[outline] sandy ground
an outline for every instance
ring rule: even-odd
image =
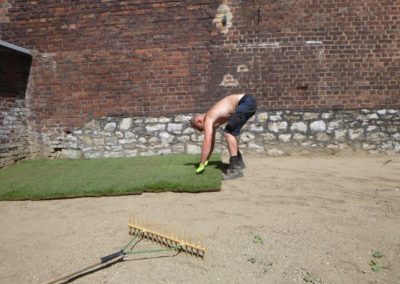
[[[126,257],[124,261],[75,279],[73,283],[295,283],[400,283],[400,157],[386,156],[337,156],[285,157],[246,156],[247,169],[242,179],[223,182],[221,192],[194,194],[169,193],[103,198],[89,198],[32,202],[0,202],[0,254],[1,258],[0,283],[39,283],[86,266],[101,257],[117,250],[129,239],[127,225],[129,214],[140,214],[155,223],[172,225],[177,231],[184,231],[203,240],[207,250],[204,260],[183,254],[165,253],[149,253]],[[137,250],[150,247],[157,249],[159,245],[144,241],[136,245]],[[381,268],[377,272],[371,271],[371,259]],[[371,255],[378,250],[384,257],[376,258]]]

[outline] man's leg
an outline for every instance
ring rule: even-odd
[[[239,165],[242,169],[246,168],[244,163],[243,158],[239,150],[239,144],[236,136],[233,135],[229,133],[225,132],[224,135],[227,142],[229,154],[230,154],[230,157],[234,157],[236,156],[238,157]]]
[[[239,163],[238,152],[238,144],[237,137],[229,133],[225,132],[224,135],[227,142],[229,154],[230,154],[229,164],[229,168],[226,173],[226,174],[223,175],[223,179],[227,180],[228,179],[232,179],[240,177],[244,176],[243,175],[242,169]]]
[[[230,155],[230,168],[228,171],[226,176],[230,179],[235,177],[244,176],[242,171],[245,167],[242,156],[239,150],[237,137],[239,136],[241,129],[246,122],[255,114],[257,107],[256,101],[253,96],[245,95],[239,102],[236,110],[234,114],[229,119],[225,128],[225,138],[227,142]],[[240,172],[240,176],[233,175],[230,177],[234,168],[236,172]],[[225,179],[225,175],[223,178]],[[239,170],[236,169],[239,168]]]
[[[225,132],[224,131],[224,135],[228,146],[228,150],[231,157],[233,156],[237,156],[238,154],[238,143],[237,138],[233,135],[229,133]]]
[[[237,156],[239,161],[239,165],[242,169],[246,168],[246,165],[244,163],[242,153],[240,153],[239,148],[239,143],[236,136],[233,135],[229,133],[225,132],[225,138],[226,142],[228,145],[229,156],[232,157],[233,157]]]

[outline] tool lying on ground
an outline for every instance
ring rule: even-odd
[[[197,257],[204,258],[205,251],[206,249],[198,242],[195,243],[187,240],[183,240],[178,237],[175,237],[173,233],[158,232],[154,230],[150,229],[138,222],[136,218],[131,217],[128,224],[129,230],[129,234],[134,237],[120,250],[101,258],[95,262],[77,271],[64,275],[43,283],[44,284],[48,284],[62,282],[60,283],[67,281],[89,272],[89,270],[96,267],[100,268],[123,260],[125,256],[129,255],[145,253],[170,252],[174,251],[178,253],[183,252]],[[141,250],[134,250],[134,248],[142,239],[147,239],[167,247],[163,249]]]
[[[205,251],[206,249],[202,246],[200,242],[194,242],[190,240],[183,240],[179,237],[174,236],[174,233],[165,233],[157,232],[148,228],[146,228],[142,225],[133,217],[131,217],[128,226],[130,229],[130,235],[138,235],[149,240],[156,242],[171,249],[175,250],[179,252],[183,252],[199,257],[204,258]]]

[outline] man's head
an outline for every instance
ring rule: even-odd
[[[194,115],[191,121],[191,126],[196,129],[200,131],[204,131],[204,124],[205,114],[197,114],[195,115]]]

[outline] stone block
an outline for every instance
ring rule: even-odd
[[[389,136],[387,133],[381,132],[369,132],[371,133],[367,133],[366,138],[367,141],[372,142],[379,142],[387,140]]]
[[[104,153],[103,157],[108,158],[115,158],[124,157],[124,152],[104,152]]]
[[[188,115],[179,115],[175,117],[174,120],[176,122],[187,122],[190,126],[191,119],[192,121],[192,116]]]
[[[167,128],[168,131],[176,134],[180,134],[182,130],[182,124],[172,123],[168,123]]]
[[[84,128],[91,130],[100,129],[101,127],[100,122],[96,120],[93,120],[85,124]]]
[[[281,115],[277,115],[279,114],[275,115],[271,115],[269,118],[269,121],[273,121],[274,122],[279,121],[283,120],[282,119]]]
[[[281,131],[286,131],[288,126],[288,123],[285,121],[281,121],[283,122],[272,122],[268,123],[268,130],[271,130],[269,131],[277,133]]]
[[[303,115],[303,119],[306,120],[315,120],[319,118],[319,113],[305,112]]]
[[[165,148],[157,151],[157,155],[165,155],[173,153],[171,152],[173,151],[169,148]]]
[[[289,142],[291,138],[291,134],[280,134],[278,137],[280,141],[285,142],[285,143]]]
[[[326,113],[322,113],[321,118],[325,120],[327,120],[333,118],[334,114],[333,112],[324,112]]]
[[[267,143],[270,142],[275,141],[277,140],[277,136],[275,134],[271,133],[266,133],[261,135],[263,136],[265,142]]]
[[[93,142],[91,136],[87,135],[83,135],[85,136],[80,136],[79,138],[84,144],[89,145],[93,145]]]
[[[336,130],[334,133],[335,140],[338,141],[342,142],[346,140],[347,134],[347,130],[342,129],[340,130]]]
[[[315,121],[310,124],[310,130],[313,132],[322,132],[326,131],[326,125],[324,121],[322,120],[318,120],[320,121]]]
[[[131,118],[123,118],[120,123],[119,125],[119,129],[124,130],[122,131],[126,131],[128,130],[132,127],[133,123],[133,119]]]
[[[307,124],[303,122],[296,122],[292,124],[290,128],[293,131],[305,132],[303,133],[307,132],[308,128]]]
[[[356,140],[363,140],[364,137],[363,136],[364,134],[363,129],[351,129],[348,131],[349,139],[353,141]]]
[[[148,125],[145,127],[147,132],[152,132],[161,131],[165,130],[166,126],[165,124],[156,124],[154,125]]]
[[[265,123],[268,119],[268,114],[265,112],[261,112],[263,113],[258,113],[257,116],[257,121],[260,123]]]
[[[93,145],[96,146],[101,146],[105,145],[105,138],[94,138],[93,141]]]
[[[106,124],[104,128],[105,131],[109,132],[115,130],[115,129],[117,126],[115,122],[110,122]]]
[[[94,159],[101,158],[103,157],[103,153],[99,151],[90,151],[88,152],[83,152],[83,157],[86,159]]]
[[[389,133],[395,133],[399,131],[397,130],[399,130],[397,126],[392,125],[388,125],[390,126],[387,126],[386,131]]]
[[[320,132],[316,134],[316,140],[319,141],[329,141],[331,139],[329,135],[323,132]]]
[[[242,142],[246,143],[250,141],[253,141],[255,139],[255,135],[249,132],[244,132],[246,133],[242,133],[239,138],[240,142]]]
[[[171,120],[171,118],[164,117],[160,117],[158,121],[160,122],[158,123],[169,123]]]
[[[154,124],[159,122],[158,118],[151,117],[149,118],[145,118],[144,121],[145,124]]]
[[[249,126],[250,131],[257,132],[263,132],[264,130],[262,125],[252,124],[251,123],[250,128]]]
[[[303,141],[307,140],[307,137],[299,133],[294,133],[292,139],[298,141]]]
[[[151,150],[146,150],[148,151],[140,152],[139,156],[153,156],[157,153],[155,151]]]
[[[130,150],[132,149],[127,150],[126,148],[124,151],[124,153],[125,155],[123,156],[128,157],[136,157],[138,152],[136,149]]]
[[[119,138],[118,143],[122,145],[134,144],[136,141],[136,139],[120,139]],[[143,143],[145,143],[144,141]]]

